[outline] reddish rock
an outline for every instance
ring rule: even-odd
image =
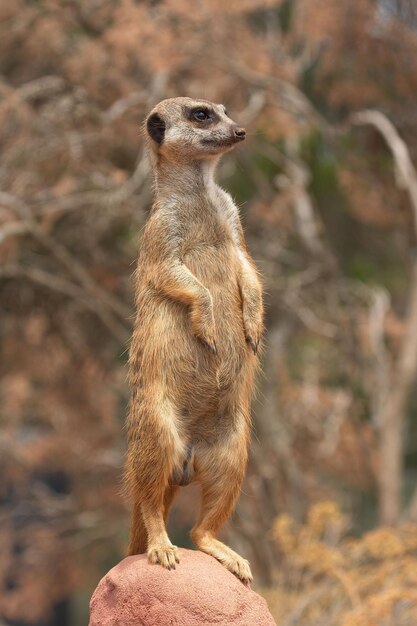
[[[181,563],[173,570],[167,570],[158,565],[149,564],[145,555],[133,556],[126,558],[113,568],[100,582],[90,601],[90,619],[89,626],[274,626],[275,624],[264,599],[244,585],[213,558],[201,552],[181,549]]]

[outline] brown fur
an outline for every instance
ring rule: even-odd
[[[243,133],[226,114],[223,106],[187,98],[176,98],[160,102],[147,118],[148,139],[155,176],[155,202],[143,232],[136,276],[136,298],[137,314],[130,352],[130,379],[132,394],[128,421],[129,441],[126,475],[133,502],[129,555],[147,551],[150,561],[172,569],[178,561],[178,551],[169,540],[165,526],[168,510],[179,486],[196,480],[202,489],[201,510],[191,536],[198,547],[216,558],[244,581],[252,580],[248,562],[215,538],[216,531],[230,516],[237,500],[245,471],[250,430],[250,402],[257,363],[256,354],[262,331],[262,292],[256,271],[247,251],[237,209],[230,196],[214,182],[213,173],[220,155],[233,147]],[[200,106],[211,111],[209,120],[195,120],[192,112]]]

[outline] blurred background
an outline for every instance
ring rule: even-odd
[[[102,575],[125,555],[129,509],[120,492],[125,442],[124,422],[129,396],[126,361],[133,316],[133,273],[142,228],[152,202],[151,178],[141,133],[142,120],[158,100],[183,94],[226,104],[232,118],[248,129],[248,141],[223,160],[217,177],[239,203],[249,247],[264,278],[267,328],[258,396],[253,407],[254,432],[247,478],[235,516],[222,535],[252,563],[257,589],[265,594],[279,626],[410,626],[417,623],[417,178],[417,3],[413,0],[242,0],[189,2],[182,0],[4,0],[0,1],[0,374],[0,626],[86,626],[89,597]],[[173,512],[169,531],[174,542],[186,547],[197,506],[197,494],[192,486],[184,490]]]

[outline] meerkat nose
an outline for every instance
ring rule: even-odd
[[[241,140],[245,139],[246,133],[245,129],[243,128],[235,128],[234,133],[236,138],[240,140]]]

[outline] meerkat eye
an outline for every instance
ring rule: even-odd
[[[201,109],[198,109],[193,112],[193,116],[196,120],[201,121],[206,121],[211,118],[210,117],[209,113],[205,110]]]

